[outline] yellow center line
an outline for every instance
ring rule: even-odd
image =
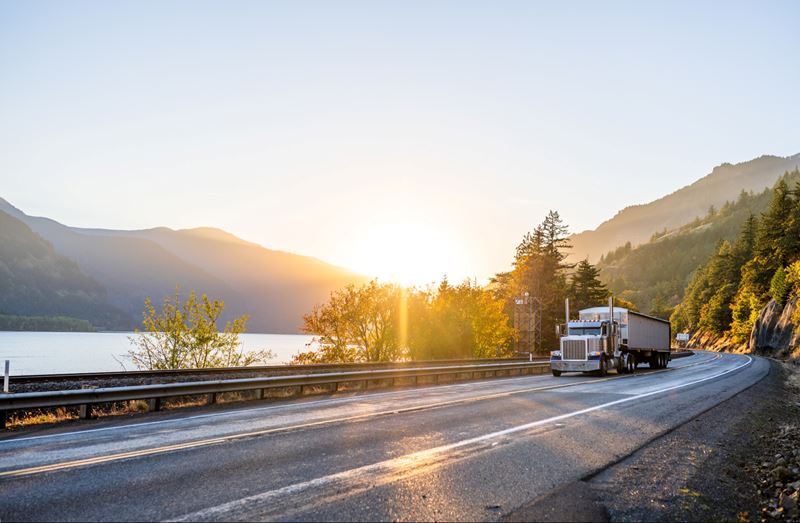
[[[261,430],[157,447],[104,455],[88,458],[0,472],[0,478],[18,477],[63,470],[139,457],[149,456],[221,443],[258,436],[304,429],[331,424],[349,422],[381,416],[399,414],[442,407],[531,392],[564,388],[590,383],[597,383],[605,381],[644,376],[712,362],[722,356],[718,355],[708,360],[670,369],[664,369],[644,374],[632,374],[583,380],[576,382],[495,393],[476,397],[458,399],[379,412],[375,412],[345,417]]]

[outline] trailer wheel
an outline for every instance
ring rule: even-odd
[[[637,366],[635,354],[633,353],[628,353],[627,364],[628,365],[627,372],[630,374],[634,374]]]
[[[558,370],[552,369],[552,375],[555,377],[560,377],[562,373],[562,372]]]
[[[663,361],[663,367],[666,368],[667,368],[670,361],[670,355],[668,354],[664,354]]]
[[[627,363],[627,358],[626,354],[622,354],[616,362],[617,366],[617,374],[626,374],[628,370]]]

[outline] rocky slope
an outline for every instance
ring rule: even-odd
[[[781,358],[791,357],[795,360],[800,354],[800,328],[797,328],[796,321],[800,304],[800,299],[794,298],[783,307],[772,300],[762,309],[756,321],[749,340],[748,347],[751,351],[766,353]]]
[[[763,307],[756,320],[747,344],[738,344],[725,337],[720,337],[701,331],[694,333],[689,343],[690,347],[701,348],[707,350],[744,353],[757,353],[777,358],[784,359],[800,360],[800,327],[797,322],[800,317],[800,298],[795,297],[782,306],[772,300]]]

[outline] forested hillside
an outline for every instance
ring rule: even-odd
[[[800,166],[800,153],[787,157],[765,155],[749,161],[736,164],[724,163],[714,168],[712,172],[693,183],[670,194],[649,203],[627,207],[592,231],[585,231],[570,237],[576,259],[588,258],[590,262],[596,262],[602,254],[630,242],[635,247],[648,242],[652,234],[664,230],[673,230],[691,222],[698,217],[702,217],[711,206],[721,208],[726,201],[735,201],[741,191],[759,193],[772,186],[784,172],[793,170]],[[637,182],[636,173],[631,173],[632,183]]]
[[[669,317],[673,309],[681,300],[693,272],[709,258],[719,241],[733,241],[742,225],[751,214],[758,215],[766,209],[770,201],[771,191],[765,190],[757,194],[742,191],[736,201],[723,204],[719,209],[711,208],[703,218],[698,218],[686,225],[670,232],[663,231],[653,235],[648,243],[633,248],[629,243],[603,256],[598,264],[602,280],[607,283],[612,293],[636,304],[642,311],[661,317]]]
[[[0,325],[4,330],[19,330],[35,324],[42,330],[86,330],[91,327],[85,322],[72,321],[68,318],[87,320],[95,327],[101,329],[113,329],[127,327],[127,318],[107,303],[104,287],[82,272],[76,263],[57,253],[52,245],[35,233],[23,223],[0,210],[0,314],[2,318]],[[40,316],[63,316],[56,321],[50,322]]]
[[[718,242],[711,257],[694,273],[683,300],[671,316],[677,329],[706,332],[716,336],[723,336],[737,344],[743,344],[749,339],[755,321],[764,305],[773,299],[779,307],[800,294],[800,172],[794,171],[781,178],[771,192],[769,205],[762,215],[749,217],[741,227],[735,240]],[[800,318],[792,318],[797,325]]]

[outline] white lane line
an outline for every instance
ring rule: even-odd
[[[343,398],[330,398],[310,401],[260,407],[237,409],[233,411],[208,413],[176,418],[150,421],[104,427],[92,428],[60,433],[4,439],[0,440],[0,447],[20,442],[49,439],[65,438],[87,434],[137,428],[171,423],[175,424],[210,418],[225,417],[236,417],[242,414],[254,413],[278,410],[303,409],[323,404],[332,406],[369,400],[389,396],[413,395],[430,391],[441,391],[446,392],[450,389],[466,388],[471,387],[479,388],[492,386],[495,380],[490,379],[473,382],[417,388],[395,391],[369,393]],[[516,378],[501,378],[497,380],[505,384],[548,377],[544,375],[536,376],[530,375]],[[684,365],[674,366],[670,370],[676,370],[700,364],[708,363],[720,358],[720,354],[703,360]],[[581,382],[568,385],[578,385],[585,382]]]
[[[194,521],[217,520],[230,521],[237,517],[237,512],[249,511],[247,518],[252,519],[253,510],[261,513],[280,510],[287,505],[276,505],[277,500],[282,497],[306,492],[306,497],[294,506],[294,510],[301,509],[314,503],[314,490],[338,484],[346,484],[336,490],[349,494],[377,485],[388,483],[411,474],[443,459],[448,452],[463,450],[467,447],[484,444],[488,441],[614,406],[716,379],[750,365],[753,361],[752,357],[746,356],[747,362],[730,369],[714,375],[661,389],[624,398],[576,411],[478,436],[376,463],[355,468],[253,495],[184,515],[167,521]],[[324,492],[317,490],[317,496],[324,496]]]

